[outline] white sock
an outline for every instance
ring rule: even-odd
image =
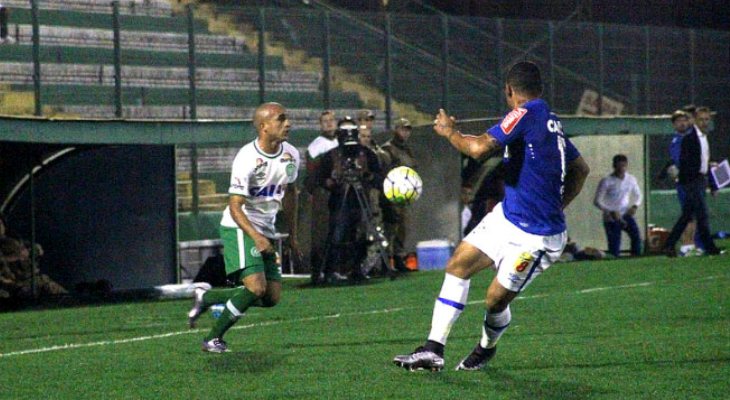
[[[484,348],[490,348],[495,347],[499,339],[506,330],[510,323],[511,319],[511,312],[509,306],[504,311],[494,314],[490,314],[487,310],[482,330],[482,337],[479,345]]]
[[[445,345],[451,328],[463,310],[465,306],[468,295],[470,280],[466,279],[462,279],[447,273],[444,279],[439,297],[435,303],[432,320],[432,325],[428,340],[434,341]]]

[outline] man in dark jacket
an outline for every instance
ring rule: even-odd
[[[317,184],[330,192],[328,207],[330,213],[326,260],[323,267],[324,277],[328,283],[336,279],[335,266],[345,273],[350,273],[350,279],[357,280],[363,278],[360,266],[367,253],[366,229],[368,221],[364,220],[365,216],[364,207],[370,208],[368,192],[374,185],[382,185],[383,178],[377,156],[373,151],[358,142],[358,126],[349,116],[338,123],[337,134],[339,146],[325,153],[315,174]]]
[[[708,212],[705,201],[705,193],[708,182],[707,177],[710,155],[707,134],[709,123],[710,110],[705,107],[698,107],[695,114],[698,124],[690,127],[689,132],[682,138],[680,147],[678,184],[685,193],[685,199],[682,205],[682,214],[674,226],[664,246],[664,252],[670,256],[677,256],[675,246],[686,227],[693,217],[696,218],[697,230],[701,241],[705,246],[705,252],[709,255],[720,254],[720,250],[714,243],[710,232]],[[714,183],[711,179],[712,191],[716,190]]]

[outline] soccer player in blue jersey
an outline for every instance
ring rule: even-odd
[[[443,353],[449,332],[464,308],[467,300],[471,276],[490,267],[498,271],[488,289],[486,299],[486,312],[480,341],[472,352],[457,365],[456,370],[479,370],[495,355],[497,342],[509,325],[511,319],[510,302],[562,254],[567,238],[563,209],[578,195],[589,172],[589,168],[577,150],[563,132],[560,120],[541,99],[542,83],[538,66],[529,62],[519,62],[509,69],[504,90],[508,104],[513,109],[496,125],[479,137],[461,134],[455,127],[455,119],[441,110],[434,121],[436,133],[445,138],[460,152],[481,161],[500,150],[504,151],[506,168],[505,197],[460,244],[447,264],[445,278],[433,312],[431,331],[425,344],[409,354],[396,356],[393,361],[398,366],[408,369],[441,370],[444,364]]]

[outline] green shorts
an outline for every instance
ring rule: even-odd
[[[281,271],[281,267],[278,254],[262,254],[256,249],[254,240],[240,229],[227,227],[221,225],[219,229],[224,249],[224,255],[226,274],[237,283],[241,281],[244,277],[257,273],[265,273],[266,280],[278,281],[282,281]]]

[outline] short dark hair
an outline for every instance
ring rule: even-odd
[[[507,74],[506,81],[516,92],[533,96],[539,96],[543,90],[543,86],[540,71],[537,65],[531,62],[525,61],[516,63],[512,66]]]
[[[697,106],[693,104],[687,104],[689,105],[685,105],[682,109],[683,111],[692,116],[694,116],[697,110]]]
[[[334,117],[335,115],[333,111],[331,110],[325,110],[320,113],[319,121],[321,122],[323,117],[327,115],[331,115]]]
[[[685,111],[683,110],[677,110],[675,111],[674,111],[671,117],[671,122],[674,123],[677,119],[682,118],[687,118],[689,117]]]
[[[628,162],[628,159],[626,155],[622,154],[618,154],[613,157],[613,166],[615,167],[618,163],[623,162]]]

